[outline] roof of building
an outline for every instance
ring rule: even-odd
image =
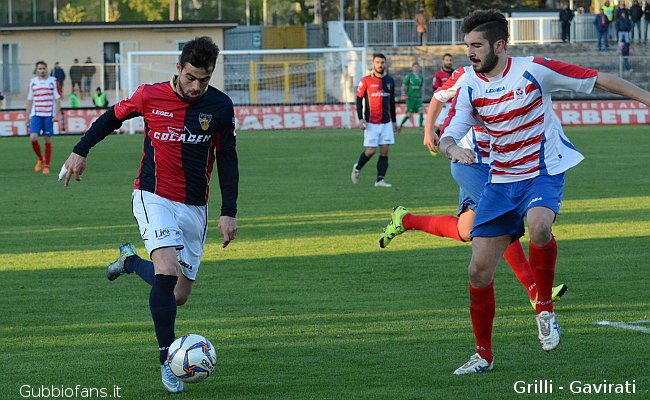
[[[156,31],[180,31],[185,29],[202,27],[230,29],[238,26],[238,23],[234,21],[222,21],[173,21],[115,22],[93,22],[71,23],[26,24],[13,24],[0,26],[0,33],[23,31],[60,31],[83,30],[110,29],[148,29]]]

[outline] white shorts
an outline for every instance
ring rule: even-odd
[[[392,123],[376,124],[368,123],[366,128],[364,131],[364,147],[377,147],[386,144],[393,144],[395,143],[393,130]]]
[[[207,222],[208,212],[207,205],[201,206],[188,205],[166,199],[150,192],[135,189],[132,195],[132,206],[133,214],[138,223],[141,236],[149,255],[156,249],[167,247],[174,247],[177,251],[177,255],[183,275],[190,280],[195,281],[197,275],[204,248],[207,231]]]
[[[442,127],[446,118],[447,118],[448,114],[450,110],[450,103],[446,102],[435,122],[436,127]]]

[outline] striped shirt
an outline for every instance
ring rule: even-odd
[[[458,145],[463,148],[473,150],[476,155],[476,162],[479,163],[489,164],[490,148],[490,137],[481,126],[473,126],[461,140]],[[460,86],[468,75],[465,71],[474,71],[472,66],[461,67],[454,71],[449,77],[434,93],[434,98],[440,102],[445,103],[453,100]]]
[[[55,109],[55,100],[60,98],[60,91],[58,83],[54,77],[49,76],[44,79],[40,79],[39,77],[35,77],[30,80],[28,90],[28,100],[32,100],[32,107],[30,111],[29,117],[35,116],[42,117],[53,117]]]
[[[519,57],[508,59],[504,71],[496,77],[489,78],[466,69],[467,76],[461,84],[443,129],[443,134],[454,138],[457,142],[461,141],[471,127],[478,124],[482,126],[490,136],[490,148],[491,182],[500,183],[521,181],[541,175],[557,175],[578,164],[584,158],[563,133],[561,124],[552,109],[551,93],[561,90],[570,90],[583,93],[591,93],[597,78],[597,71],[545,58]]]
[[[387,75],[377,77],[374,72],[369,75],[363,77],[359,83],[357,90],[357,97],[356,101],[357,109],[357,115],[359,119],[365,119],[368,123],[377,124],[396,122],[395,95],[395,84],[393,78]],[[365,101],[365,108],[362,106]]]
[[[134,188],[151,192],[170,200],[191,205],[204,205],[208,203],[210,181],[215,161],[219,161],[221,152],[236,149],[235,119],[232,101],[226,94],[215,88],[210,86],[199,100],[189,103],[179,98],[174,89],[174,80],[167,82],[141,85],[130,97],[119,102],[113,107],[116,119],[123,121],[139,116],[144,116],[145,125],[143,153],[138,177],[135,181]]]

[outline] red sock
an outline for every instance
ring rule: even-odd
[[[50,164],[52,151],[52,147],[51,143],[45,143],[45,166],[49,166]]]
[[[503,256],[513,271],[520,282],[526,290],[531,300],[536,300],[537,290],[534,274],[519,240],[516,240],[510,244],[504,253]]]
[[[553,312],[552,294],[557,254],[557,244],[553,236],[551,241],[543,247],[538,247],[531,242],[529,247],[530,263],[532,269],[533,269],[538,289],[537,313],[544,311]]]
[[[31,142],[33,149],[39,160],[43,160],[43,158],[38,140],[33,140],[35,141],[31,141]]]
[[[454,239],[458,241],[463,241],[458,232],[458,217],[449,215],[432,216],[426,215],[419,215],[407,214],[402,218],[402,223],[405,230],[409,230],[413,229],[429,233],[441,237],[445,237]]]
[[[470,297],[470,311],[473,329],[476,342],[476,352],[487,361],[491,363],[493,358],[491,349],[492,331],[495,309],[494,282],[492,281],[489,285],[483,288],[474,288],[471,284],[469,285]]]

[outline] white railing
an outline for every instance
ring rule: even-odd
[[[414,21],[408,20],[376,21],[367,21],[343,21],[343,27],[348,37],[354,46],[369,47],[382,47],[416,46],[420,44]],[[557,42],[561,42],[561,26],[558,17],[529,17],[525,18],[509,18],[510,44],[543,44]],[[460,30],[462,19],[439,19],[430,21],[427,33],[426,45],[463,45],[463,36]],[[585,42],[598,40],[594,24],[594,14],[583,14],[575,17],[572,23],[571,42]]]

